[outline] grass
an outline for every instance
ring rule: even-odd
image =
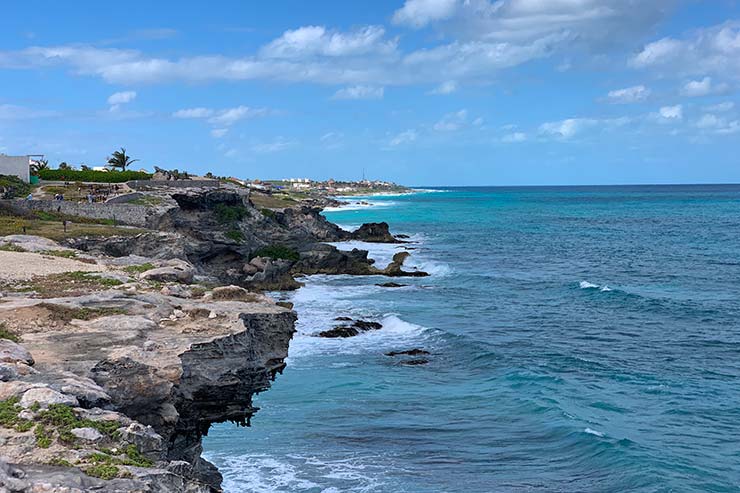
[[[0,251],[17,252],[27,252],[27,250],[15,244],[11,243],[7,243],[0,245]]]
[[[213,209],[217,220],[223,224],[237,222],[247,215],[247,209],[242,205],[227,205],[219,202]]]
[[[148,263],[144,263],[144,264],[128,266],[122,269],[127,273],[135,275],[155,268],[154,264]]]
[[[0,322],[0,339],[10,340],[11,341],[17,343],[21,342],[21,337],[6,328],[5,322]]]
[[[231,229],[225,233],[225,236],[230,239],[237,242],[241,242],[244,240],[244,236],[242,232],[240,230],[236,229]]]
[[[255,192],[251,192],[250,195],[250,199],[257,208],[264,209],[280,209],[292,206],[296,204],[298,201],[286,195],[272,195]]]
[[[15,176],[11,175],[0,175],[0,198],[12,198],[23,197],[31,191],[31,186]]]
[[[121,227],[115,227],[109,224],[87,223],[72,222],[67,224],[66,233],[61,220],[55,219],[51,220],[33,219],[26,220],[13,216],[0,216],[0,236],[19,234],[26,234],[39,236],[59,241],[69,238],[86,237],[133,236],[147,231],[139,228]]]
[[[122,284],[120,280],[97,277],[91,273],[78,271],[70,272],[35,277],[31,280],[0,283],[0,289],[19,292],[36,292],[41,298],[65,296],[76,296],[106,289]]]
[[[43,255],[47,255],[52,256],[64,258],[74,258],[77,256],[77,252],[73,250],[46,250],[39,252]]]
[[[263,215],[264,216],[269,218],[274,219],[276,215],[275,211],[272,210],[267,208],[263,208],[259,210]]]
[[[269,245],[271,246],[264,247],[256,251],[252,254],[252,258],[257,257],[268,257],[274,259],[282,259],[294,261],[298,261],[300,257],[298,252],[288,247],[280,245]]]
[[[39,219],[46,221],[56,221],[61,223],[66,220],[71,223],[94,224],[99,224],[112,226],[116,224],[113,219],[94,218],[68,215],[46,211],[34,211],[33,214]]]
[[[39,303],[38,307],[48,310],[51,314],[51,319],[55,321],[69,322],[74,319],[81,320],[90,320],[106,316],[124,314],[125,310],[118,308],[89,308],[85,307],[77,308],[72,308],[61,305],[46,303]]]
[[[126,202],[127,204],[147,206],[154,206],[159,205],[165,200],[161,197],[149,195],[144,195],[144,196],[134,199],[130,201]]]

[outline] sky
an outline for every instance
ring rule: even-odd
[[[0,22],[0,154],[45,154],[54,168],[61,161],[100,167],[113,150],[123,147],[139,161],[134,167],[176,169],[249,178],[375,179],[391,180],[408,185],[548,185],[658,183],[740,183],[740,0],[423,0],[311,1],[300,0],[187,2],[24,1],[7,1]]]

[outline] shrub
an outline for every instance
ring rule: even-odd
[[[244,240],[244,237],[241,231],[237,229],[232,229],[225,233],[225,236],[230,239],[237,242],[240,242]]]
[[[0,198],[12,198],[23,197],[29,194],[31,189],[30,185],[24,182],[18,177],[10,175],[0,175]]]
[[[276,213],[275,215],[275,211],[272,210],[267,208],[263,208],[259,211],[263,214],[263,216],[273,219],[275,219]]]
[[[214,212],[218,221],[222,223],[230,223],[240,221],[247,213],[246,208],[242,205],[234,205],[232,206],[220,203],[214,207]]]
[[[298,252],[288,247],[280,245],[273,245],[264,247],[254,252],[251,258],[258,257],[269,257],[275,259],[283,259],[293,261],[298,261],[300,257]]]
[[[150,180],[153,174],[137,171],[117,171],[113,170],[109,171],[78,170],[47,169],[39,171],[39,177],[43,180],[68,181],[111,183],[120,183],[132,180]]]
[[[13,342],[19,343],[21,339],[18,335],[7,329],[4,322],[0,322],[0,339],[5,339],[9,340]]]

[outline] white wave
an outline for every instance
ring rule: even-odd
[[[223,486],[225,493],[239,493],[247,491],[257,493],[271,493],[277,491],[313,491],[325,493],[343,492],[345,487],[350,487],[352,491],[365,492],[377,491],[382,473],[382,467],[365,465],[360,460],[346,459],[331,460],[322,458],[293,455],[279,457],[262,454],[246,455],[226,456],[214,458],[219,464],[219,468],[224,477]]]
[[[587,427],[584,430],[585,433],[594,435],[598,437],[604,437],[605,435],[604,433],[597,431]]]
[[[601,285],[591,283],[587,281],[581,281],[579,284],[580,289],[597,289],[601,292],[609,292],[613,290],[607,285],[599,286]]]
[[[325,207],[323,210],[324,213],[329,212],[334,212],[351,211],[362,210],[370,208],[380,208],[391,207],[397,205],[396,202],[384,200],[380,201],[366,200],[340,200],[343,204],[339,206],[335,206]]]

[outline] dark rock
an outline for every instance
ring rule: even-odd
[[[294,308],[294,304],[291,302],[281,301],[277,301],[275,304],[284,308],[291,310]]]
[[[394,236],[398,239],[409,239],[410,237],[409,235],[403,234],[398,234]]]
[[[376,322],[372,322],[368,321],[358,320],[353,323],[353,327],[360,329],[361,331],[378,330],[382,328],[382,324]]]
[[[388,288],[398,288],[407,286],[408,285],[391,282],[385,282],[387,283],[382,283],[376,284],[376,286]]]
[[[335,321],[352,321],[353,319],[349,317],[343,316],[338,317],[334,318]]]
[[[422,359],[418,359],[404,360],[400,362],[400,365],[405,366],[413,366],[424,365],[429,363],[429,361],[430,360],[421,358]]]
[[[379,223],[366,223],[356,230],[351,233],[351,238],[355,240],[378,243],[403,243],[394,237],[389,231],[389,225],[385,222],[381,222]]]
[[[392,277],[425,277],[430,275],[428,273],[421,271],[404,271],[402,268],[404,261],[410,256],[409,252],[399,252],[394,255],[391,263],[384,269],[383,274]]]
[[[318,335],[319,337],[328,338],[343,338],[352,337],[357,335],[361,332],[357,328],[345,326],[340,326],[325,331],[319,332]]]
[[[387,356],[393,357],[394,356],[405,355],[414,356],[427,355],[431,354],[427,351],[419,348],[414,348],[414,349],[399,351],[392,351],[384,354]]]

